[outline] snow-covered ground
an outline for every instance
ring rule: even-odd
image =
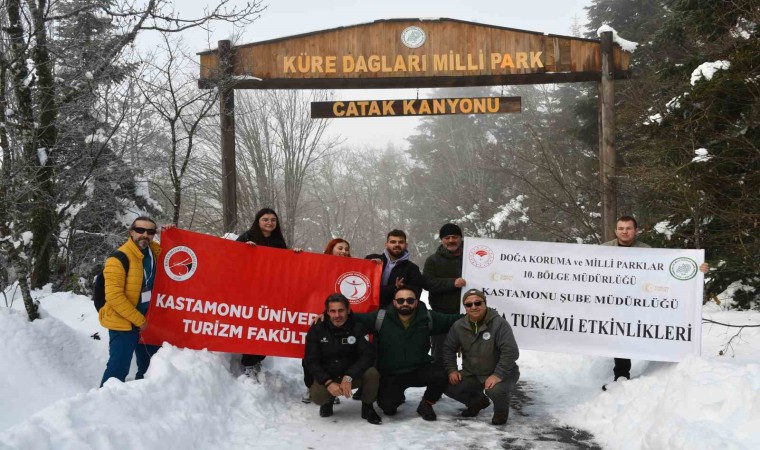
[[[461,405],[446,397],[436,405],[439,422],[423,422],[414,411],[422,391],[407,390],[407,402],[395,417],[383,417],[383,426],[373,426],[359,418],[360,403],[345,399],[331,419],[320,419],[317,406],[300,403],[303,387],[300,360],[268,357],[264,365],[267,375],[261,385],[239,375],[233,355],[180,349],[165,345],[155,356],[144,381],[110,381],[101,389],[97,389],[107,358],[107,331],[100,327],[90,299],[72,293],[37,292],[44,318],[29,324],[19,297],[10,308],[0,307],[0,449],[113,449],[378,448],[432,449],[491,448],[513,441],[538,417],[593,433],[596,444],[609,449],[760,449],[760,328],[744,328],[736,338],[737,329],[707,324],[703,326],[703,355],[677,364],[634,361],[632,380],[614,385],[607,393],[599,387],[610,379],[612,360],[605,358],[523,351],[519,361],[523,381],[530,386],[531,401],[524,407],[529,414],[513,414],[503,432],[490,425],[491,408],[472,421],[456,418]],[[740,313],[707,306],[703,317],[724,323],[760,325],[760,313]],[[535,441],[525,448],[567,448],[567,443]],[[96,331],[103,339],[90,338]]]

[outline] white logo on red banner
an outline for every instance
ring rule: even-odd
[[[369,279],[362,273],[352,271],[342,274],[338,279],[336,283],[336,290],[342,294],[353,304],[357,304],[366,300],[371,292]]]
[[[192,277],[197,268],[197,257],[193,250],[185,246],[177,246],[168,251],[165,256],[163,263],[166,274],[174,281],[185,281]]]
[[[468,255],[468,259],[473,266],[480,268],[484,268],[490,265],[493,261],[494,257],[494,253],[489,247],[482,245],[478,245],[471,248]]]

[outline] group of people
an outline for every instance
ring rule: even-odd
[[[465,404],[462,417],[474,417],[493,402],[493,425],[504,425],[508,418],[510,393],[521,376],[517,363],[519,350],[511,328],[507,321],[488,305],[483,290],[469,289],[462,295],[466,282],[462,277],[463,235],[459,226],[449,223],[439,230],[440,247],[426,259],[422,272],[409,258],[406,233],[398,229],[387,233],[384,252],[365,256],[382,265],[379,310],[368,313],[353,313],[347,298],[338,292],[325,299],[323,319],[313,324],[307,333],[305,353],[302,363],[308,392],[305,400],[318,404],[320,417],[332,417],[334,404],[342,397],[362,400],[361,417],[374,425],[383,421],[374,408],[375,402],[386,416],[393,416],[405,401],[405,390],[410,387],[426,387],[416,411],[425,421],[437,420],[433,405],[445,394]],[[147,325],[145,319],[161,247],[152,241],[157,231],[156,222],[141,215],[129,227],[129,240],[118,249],[130,260],[128,267],[112,254],[104,264],[105,304],[99,313],[100,323],[109,330],[109,359],[101,383],[112,377],[125,381],[134,353],[138,368],[136,379],[142,378],[157,347],[139,343],[139,334]],[[268,207],[257,212],[252,227],[236,239],[247,244],[287,249],[276,212]],[[635,240],[638,230],[635,219],[623,215],[616,223],[616,239],[604,244],[625,247],[647,246]],[[243,355],[241,362],[245,374],[254,378],[261,369],[262,355]],[[325,254],[350,257],[350,244],[342,239],[333,239],[326,245]],[[630,377],[630,360],[615,358],[614,381]],[[431,311],[419,300],[423,289],[427,290]],[[705,273],[708,266],[704,263],[699,269]],[[460,298],[465,314],[460,315]]]
[[[361,417],[374,425],[383,422],[374,408],[375,401],[386,416],[392,416],[405,400],[404,391],[410,387],[426,387],[416,411],[426,420],[436,420],[433,404],[445,393],[467,405],[463,415],[472,417],[490,404],[487,395],[495,401],[493,424],[506,424],[508,414],[509,392],[520,377],[516,362],[519,352],[508,322],[486,306],[485,294],[472,289],[464,299],[467,316],[459,315],[461,290],[467,282],[461,278],[463,239],[461,228],[453,224],[445,224],[440,231],[441,247],[426,261],[423,272],[410,260],[406,234],[399,229],[387,233],[384,252],[365,256],[382,265],[379,311],[363,314],[353,313],[347,298],[337,292],[326,299],[323,320],[314,324],[307,333],[305,353],[302,363],[307,391],[304,401],[318,404],[321,417],[332,417],[334,404],[342,397],[362,400]],[[251,244],[287,249],[274,209],[262,209],[256,214],[252,227],[236,239]],[[262,355],[243,355],[241,362],[245,374],[254,378],[261,370]],[[351,257],[350,246],[345,239],[333,239],[327,245],[324,254]],[[423,289],[428,290],[432,311],[418,301]],[[469,356],[460,372],[457,366],[457,353],[465,350]],[[434,350],[431,356],[431,340]]]

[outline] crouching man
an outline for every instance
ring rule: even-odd
[[[372,406],[377,398],[380,375],[374,367],[376,356],[376,348],[367,340],[368,332],[364,326],[355,321],[348,299],[340,293],[329,295],[325,302],[324,319],[313,324],[307,334],[306,341],[305,355],[302,362],[309,386],[312,402],[320,406],[319,413],[321,417],[333,416],[333,402],[336,397],[343,396],[349,399],[354,388],[362,387],[361,402],[362,400],[361,417],[372,424],[380,424],[382,420]]]
[[[428,310],[425,304],[419,302],[414,291],[408,287],[401,287],[395,293],[393,303],[384,309],[370,313],[357,314],[357,319],[370,327],[372,323],[377,333],[378,353],[378,367],[381,377],[378,405],[387,416],[395,415],[399,406],[405,401],[405,390],[410,387],[427,387],[416,411],[425,421],[433,421],[437,419],[433,406],[442,396],[448,383],[446,373],[441,366],[433,365],[430,353],[430,336],[436,334],[445,334],[461,316],[457,314],[444,314]]]
[[[489,397],[494,404],[493,425],[505,425],[508,418],[510,394],[520,375],[516,361],[519,356],[519,351],[511,328],[506,320],[499,315],[496,310],[487,307],[485,293],[476,289],[471,289],[464,293],[463,299],[466,315],[452,326],[445,340],[443,351],[444,365],[449,375],[449,385],[446,391],[447,395],[465,404],[468,408],[461,413],[462,417],[473,417],[490,405]],[[457,352],[461,349],[462,355],[462,371],[458,370],[457,361]]]

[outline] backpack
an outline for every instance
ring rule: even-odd
[[[105,287],[103,269],[103,267],[95,277],[93,283],[93,291],[92,298],[96,311],[99,311],[105,304]],[[120,261],[126,273],[129,271],[129,261],[126,254],[117,250],[112,253],[109,257],[114,257]],[[126,283],[126,276],[125,281]]]
[[[381,328],[386,315],[387,311],[386,309],[382,309],[378,311],[375,323],[375,329],[378,333]],[[427,314],[428,320],[428,325],[431,332],[433,328],[432,318],[429,309],[425,308]]]

